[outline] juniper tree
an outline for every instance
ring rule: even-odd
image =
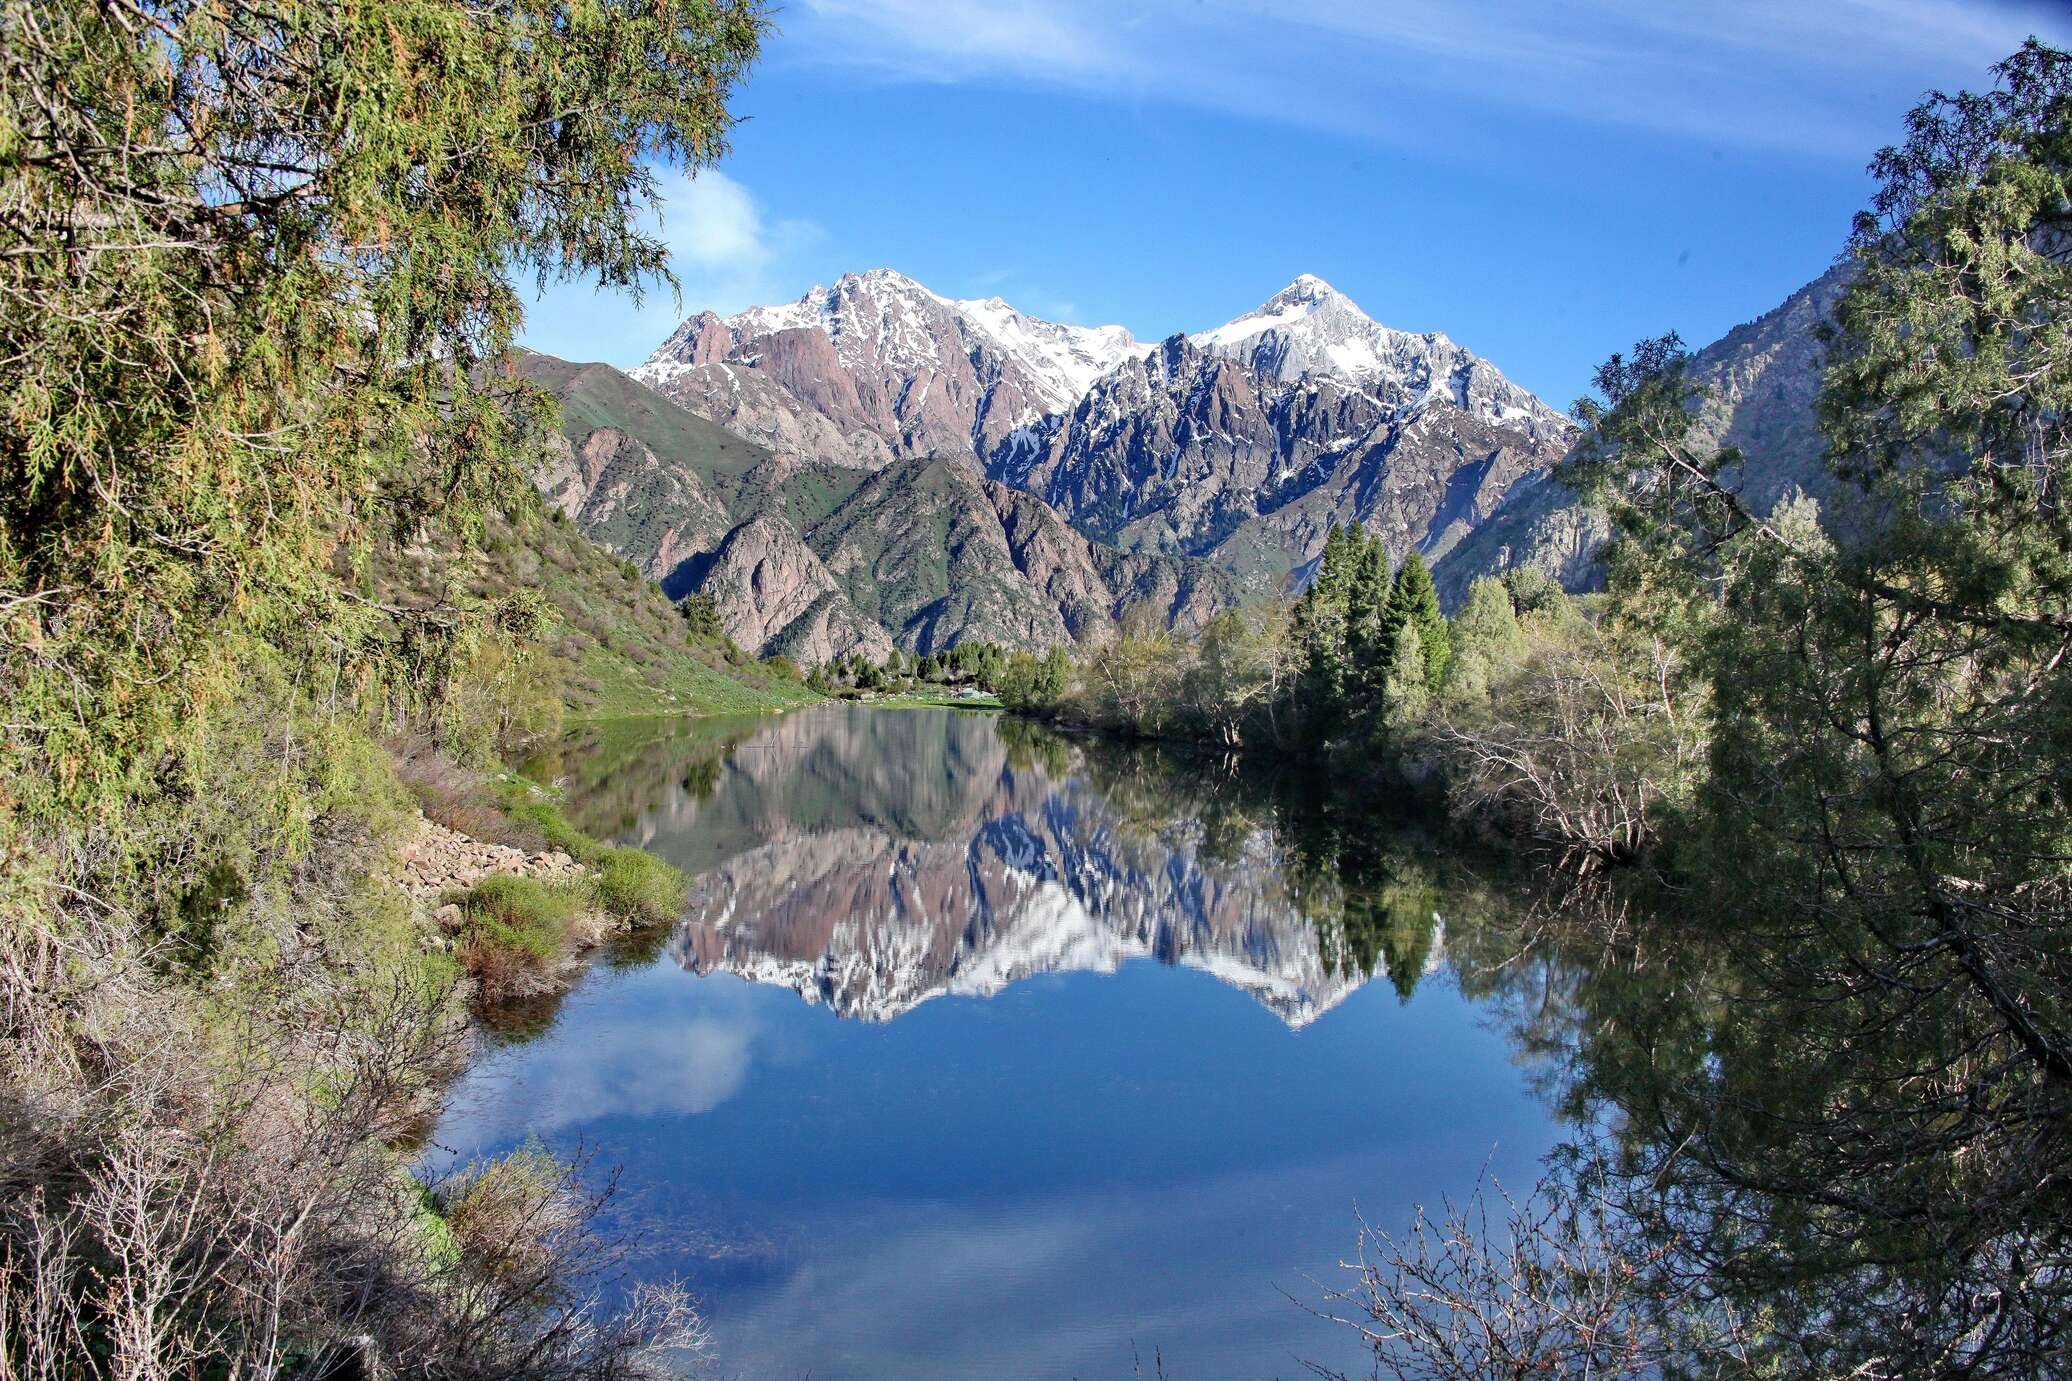
[[[1672,337],[1602,370],[1583,471],[1621,519],[1614,614],[1672,630],[1714,697],[1712,766],[1702,867],[1734,895],[1735,1002],[1703,1047],[1623,1080],[1638,1193],[1673,1210],[1719,1287],[1779,1313],[1794,1368],[1826,1372],[2033,1374],[2057,1368],[2072,1321],[2064,1184],[2072,1173],[2072,992],[2061,959],[2072,928],[2072,527],[2064,500],[2072,438],[2072,58],[2033,41],[1999,68],[1994,91],[1931,97],[1910,115],[1908,137],[1872,164],[1881,186],[1852,243],[1858,272],[1838,307],[1819,407],[1831,467],[1853,518],[1842,541],[1822,532],[1803,502],[1756,512],[1729,483],[1737,455],[1696,445],[1688,417],[1696,394]]]
[[[34,777],[24,808],[39,812],[118,797],[212,701],[232,691],[244,635],[349,683],[385,677],[404,694],[428,679],[417,658],[437,645],[438,615],[404,627],[357,595],[350,574],[372,539],[413,535],[430,521],[469,528],[486,503],[520,482],[514,466],[543,433],[543,399],[507,376],[503,360],[521,315],[520,282],[572,276],[634,289],[666,278],[666,249],[636,214],[654,189],[654,163],[704,164],[726,151],[730,98],[765,29],[758,0],[518,0],[485,8],[440,0],[111,0],[5,0],[0,5],[0,351],[9,410],[0,432],[0,687],[10,708],[5,768]]]

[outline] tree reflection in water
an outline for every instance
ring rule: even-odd
[[[952,927],[922,948],[920,983],[938,983],[1018,934],[1000,879],[1029,867],[1100,913],[1095,865],[1165,898],[1143,916],[1093,919],[1143,936],[1152,958],[1304,972],[1307,997],[1273,999],[1298,1024],[1377,973],[1405,1000],[1440,971],[1503,1033],[1570,1137],[1537,1186],[1511,1186],[1517,1200],[1435,1206],[1427,1243],[1367,1241],[1377,1256],[1328,1307],[1381,1334],[1380,1374],[1440,1375],[1511,1374],[1845,1373],[1879,1357],[1862,1375],[1935,1374],[1974,1359],[1985,1374],[2049,1374],[2063,1358],[2066,1125],[2046,1097],[1993,1098],[1995,1053],[1929,992],[1898,1013],[1852,1000],[1851,952],[1814,928],[1734,913],[1734,900],[1609,888],[1546,894],[1525,870],[1444,842],[1416,801],[1390,809],[1322,797],[1302,774],[1141,746],[1067,739],[1020,721],[933,712],[842,709],[736,723],[593,728],[554,763],[579,823],[654,846],[743,901],[773,868],[792,903],[818,885],[835,922],[881,903],[899,867],[932,887],[933,923]],[[869,927],[780,923],[758,901],[715,930],[694,917],[670,942],[680,961],[769,975],[793,948],[804,966],[842,945],[871,944]],[[849,1006],[802,968],[800,989],[850,1015],[897,1016],[921,989]],[[1430,1362],[1474,1320],[1485,1342],[1467,1363]],[[782,873],[825,841],[823,872]],[[845,876],[866,874],[874,891],[826,890]],[[1283,914],[1308,929],[1306,941],[1279,930]]]

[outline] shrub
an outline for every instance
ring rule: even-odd
[[[572,1170],[534,1141],[498,1159],[469,1167],[429,1197],[443,1211],[443,1223],[457,1259],[476,1275],[495,1281],[536,1276],[551,1258],[553,1241],[580,1228],[584,1217],[581,1192],[574,1183]]]
[[[1664,814],[1687,804],[1702,771],[1706,743],[1703,687],[1692,684],[1673,648],[1646,630],[1571,617],[1555,620],[1542,615],[1527,620],[1516,658],[1489,669],[1485,701],[1456,700],[1439,714],[1432,730],[1457,809],[1561,852],[1565,866],[1584,871],[1630,861],[1659,836]]]
[[[688,637],[695,644],[716,644],[726,636],[716,597],[708,593],[694,593],[681,600],[677,607],[688,628]]]
[[[479,999],[490,1006],[542,990],[546,974],[569,947],[572,925],[584,906],[580,890],[520,876],[497,876],[479,883],[462,902],[465,918],[460,954],[461,963],[476,980]]]
[[[594,886],[598,904],[606,911],[637,926],[660,925],[680,918],[687,898],[687,881],[681,872],[663,860],[638,849],[617,847],[605,849],[596,860],[598,875]]]
[[[595,863],[601,845],[569,823],[556,803],[529,782],[515,779],[504,783],[500,805],[503,812],[510,820],[535,832],[549,847],[563,851],[586,863]]]

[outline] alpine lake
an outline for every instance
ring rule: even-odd
[[[1564,1127],[1556,1112],[1573,973],[1518,942],[1528,891],[1407,824],[1345,823],[1304,804],[1301,763],[1254,765],[1064,738],[996,713],[829,704],[778,717],[601,724],[584,730],[530,769],[561,784],[570,818],[594,834],[650,849],[692,877],[688,914],[678,926],[601,953],[566,998],[513,1014],[457,1089],[426,1155],[434,1172],[536,1140],[616,1182],[607,1225],[635,1245],[634,1272],[683,1280],[696,1294],[712,1331],[718,1375],[752,1378],[1258,1378],[1366,1372],[1372,1361],[1357,1331],[1323,1317],[1362,1249],[1362,1223],[1391,1232],[1490,1181],[1528,1190]]]

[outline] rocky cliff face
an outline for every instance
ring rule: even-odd
[[[1046,501],[1083,533],[1132,551],[1204,556],[1245,581],[1271,586],[1313,558],[1331,523],[1360,522],[1382,534],[1398,558],[1414,546],[1440,556],[1493,510],[1514,478],[1559,456],[1572,431],[1559,415],[1444,335],[1400,332],[1378,324],[1325,282],[1307,274],[1254,310],[1211,330],[1145,347],[1120,327],[1074,328],[1030,317],[997,300],[952,301],[884,269],[817,288],[793,304],[686,321],[635,374],[696,413],[767,442],[830,463],[873,468],[901,458],[942,454],[966,459],[990,477]]]
[[[1795,487],[1824,500],[1834,495],[1834,480],[1823,464],[1824,445],[1813,416],[1825,348],[1817,337],[1852,278],[1853,266],[1844,261],[1796,292],[1777,308],[1695,352],[1686,366],[1690,377],[1707,391],[1698,409],[1695,439],[1702,448],[1739,447],[1746,462],[1724,476],[1757,511],[1766,512]],[[1434,576],[1443,600],[1453,605],[1474,577],[1516,567],[1542,569],[1573,591],[1598,588],[1604,579],[1599,554],[1611,531],[1603,517],[1586,509],[1575,495],[1543,469],[1516,484],[1485,522],[1475,526],[1435,564]]]
[[[635,561],[648,576],[662,582],[684,562],[716,546],[734,525],[730,513],[707,490],[693,469],[668,465],[645,444],[612,426],[591,430],[578,444],[559,438],[536,482],[548,501],[570,517],[593,540]]]
[[[966,466],[939,459],[903,461],[875,474],[806,537],[853,603],[891,630],[902,646],[925,653],[975,639],[1048,647],[1100,635],[1134,604],[1148,600],[1174,626],[1191,633],[1237,600],[1229,580],[1200,565],[1169,560],[1134,560],[1090,542],[1039,501],[983,479]]]
[[[1427,385],[1406,401],[1390,379],[1359,381],[1329,373],[1300,376],[1293,382],[1186,337],[1172,337],[1154,353],[1107,374],[1036,450],[1015,451],[1000,469],[1001,479],[1045,498],[1084,530],[1126,548],[1203,556],[1251,581],[1279,579],[1315,557],[1331,524],[1359,524],[1381,535],[1397,560],[1414,548],[1440,555],[1493,509],[1514,478],[1561,455],[1570,432],[1549,414],[1514,424],[1489,420],[1511,404],[1463,406],[1451,389]],[[1300,343],[1268,342],[1256,351],[1282,359]]]
[[[770,442],[829,447],[822,457],[870,465],[897,456],[989,454],[1014,432],[1069,404],[1098,375],[1139,348],[1126,329],[1068,327],[1024,315],[1001,300],[950,300],[889,269],[847,275],[784,306],[755,308],[724,319],[708,312],[686,321],[634,376],[722,425]]]
[[[867,427],[845,427],[784,387],[772,374],[759,369],[760,357],[751,364],[720,360],[676,367],[647,366],[636,372],[656,389],[693,412],[781,454],[813,458],[837,465],[868,470],[883,466],[894,458],[893,448],[881,435]],[[714,325],[720,320],[709,314],[701,320]]]
[[[1040,648],[1104,636],[1126,610],[1145,604],[1189,634],[1238,600],[1229,578],[1201,563],[1117,551],[1083,536],[1037,498],[988,481],[970,465],[912,457],[869,470],[771,452],[692,414],[614,370],[530,356],[526,369],[562,397],[567,437],[537,478],[544,494],[598,541],[637,564],[675,598],[697,591],[715,596],[728,636],[760,655],[785,654],[806,665],[855,651],[879,661],[896,645],[926,654],[969,639]],[[688,350],[698,358],[718,346],[693,340]]]
[[[736,642],[763,655],[785,654],[802,665],[815,665],[854,651],[881,662],[895,644],[884,628],[853,605],[821,560],[786,521],[771,514],[758,514],[728,532],[698,574],[697,589],[715,597],[726,631]]]

